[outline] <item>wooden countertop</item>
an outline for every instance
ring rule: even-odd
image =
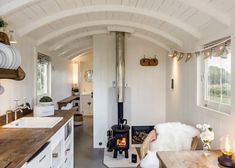
[[[74,96],[70,96],[56,103],[69,103],[78,98],[79,98],[79,95],[72,95]]]
[[[210,151],[210,154],[207,156],[205,156],[203,151],[200,150],[196,151],[198,150],[195,151],[185,151],[169,152],[171,151],[165,152],[157,152],[157,155],[159,159],[161,168],[223,168],[223,166],[219,165],[218,160],[218,158],[221,154],[220,150]]]
[[[19,168],[25,164],[51,137],[73,116],[74,112],[73,110],[61,110],[55,112],[57,113],[53,116],[59,117],[63,117],[63,119],[56,125],[52,128],[36,129],[38,128],[23,128],[19,129],[11,128],[4,128],[0,127],[0,168]]]
[[[69,103],[70,103],[74,100],[75,100],[81,96],[78,95],[72,95],[74,96],[70,96],[58,102],[57,102],[59,110],[60,108],[61,110],[61,108]]]

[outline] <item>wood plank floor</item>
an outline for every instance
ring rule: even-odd
[[[93,146],[93,119],[90,117],[85,117],[83,126],[76,126],[74,131],[75,137],[74,146],[75,158],[75,168],[106,168],[105,164],[104,166],[103,163],[103,153],[104,153],[103,149],[94,149]]]

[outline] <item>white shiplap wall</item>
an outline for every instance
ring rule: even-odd
[[[125,68],[126,74],[126,99],[124,105],[124,115],[130,125],[153,125],[165,121],[165,60],[167,53],[153,44],[141,39],[127,36],[126,39],[125,50],[126,64]],[[107,139],[106,132],[112,125],[117,124],[117,107],[115,90],[112,86],[112,82],[115,81],[115,39],[113,34],[111,35],[100,35],[94,36],[93,44],[94,48],[93,54],[94,58],[94,80],[93,84],[94,98],[94,147],[105,147]],[[142,67],[139,63],[140,59],[144,57],[145,54],[148,57],[154,57],[155,54],[159,60],[159,65],[156,67]],[[99,146],[100,141],[103,145]]]
[[[215,139],[211,146],[215,149],[218,149],[220,144],[219,141],[222,136],[229,135],[235,136],[234,128],[235,124],[235,91],[233,87],[235,84],[235,60],[232,56],[231,68],[232,72],[232,91],[231,95],[232,100],[231,109],[231,115],[228,115],[215,112],[211,110],[202,108],[197,105],[197,62],[196,57],[186,63],[183,61],[177,62],[176,58],[174,59],[168,58],[167,63],[166,91],[166,100],[167,104],[166,109],[166,117],[167,121],[179,121],[190,124],[195,125],[198,123],[207,123],[211,125],[215,132]],[[227,29],[222,33],[218,33],[203,41],[204,42],[208,42],[214,39],[217,39],[231,34],[234,38],[235,33],[234,29],[232,27],[231,29]],[[171,91],[170,86],[171,78],[174,78],[175,82],[175,89]],[[232,37],[232,54],[234,57],[235,47],[235,41]]]

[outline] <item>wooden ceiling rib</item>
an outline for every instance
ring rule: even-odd
[[[38,41],[38,44],[47,44],[52,49],[60,44],[55,41],[61,41],[60,43],[65,46],[63,49],[65,50],[66,46],[65,36],[74,36],[73,32],[69,32],[64,31],[64,34],[56,33],[79,24],[86,26],[78,28],[71,31],[76,31],[80,34],[86,36],[86,31],[95,33],[95,30],[107,31],[102,26],[112,26],[112,24],[119,25],[135,28],[135,35],[159,45],[166,49],[170,46],[176,46],[185,47],[185,41],[197,41],[204,37],[208,37],[213,33],[221,31],[231,25],[231,19],[235,12],[235,1],[233,0],[173,0],[6,0],[0,0],[0,14],[10,25],[19,36],[27,35]],[[104,21],[117,20],[117,23],[110,22],[106,25],[101,22]],[[49,38],[40,38],[44,34],[49,34]],[[69,41],[72,42],[77,38],[73,38]],[[133,26],[129,24],[122,24],[120,23],[131,23]],[[159,38],[156,41],[155,37]],[[88,23],[94,23],[89,25]],[[53,38],[51,34],[54,34]]]

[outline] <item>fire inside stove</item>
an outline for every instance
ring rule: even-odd
[[[125,148],[126,146],[127,141],[126,137],[122,137],[124,138],[119,138],[117,139],[117,143],[116,143],[119,148]]]

